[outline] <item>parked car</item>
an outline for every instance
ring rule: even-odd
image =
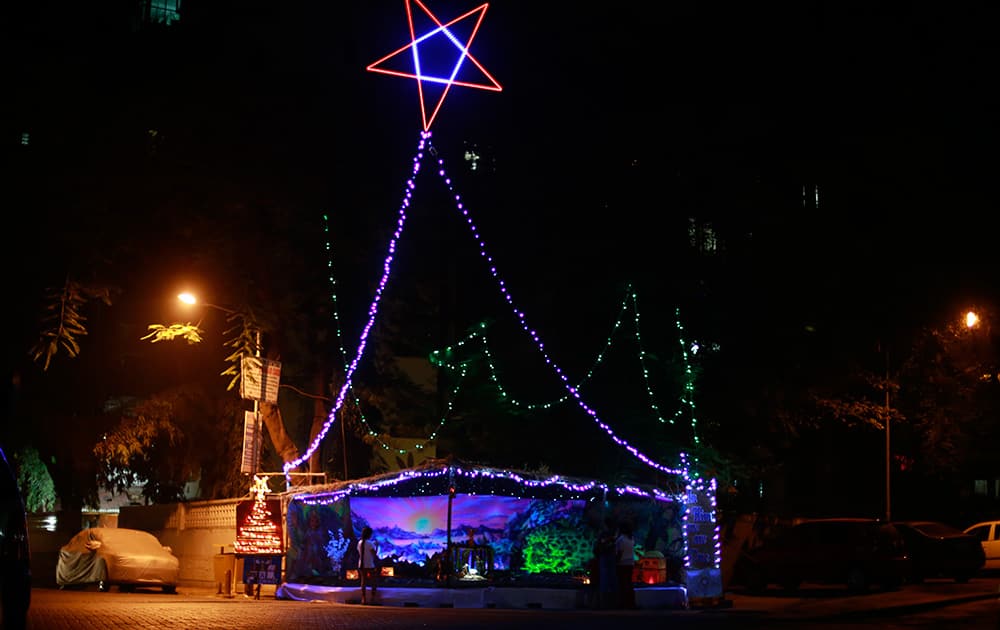
[[[995,570],[1000,569],[1000,521],[986,521],[970,526],[963,531],[979,540],[985,555],[985,561],[984,568],[990,570]]]
[[[59,587],[78,587],[97,584],[100,591],[108,591],[112,585],[117,585],[121,591],[128,591],[138,587],[160,587],[166,593],[175,593],[179,575],[179,561],[170,548],[162,545],[156,537],[147,532],[128,528],[93,527],[82,530],[60,549],[56,570],[56,582]]]
[[[31,578],[29,542],[27,533],[26,516],[23,500],[17,484],[16,477],[2,448],[0,448],[0,496],[3,500],[0,504],[0,608],[0,627],[11,630],[25,628],[31,597]]]
[[[949,577],[960,583],[966,582],[985,565],[985,556],[982,546],[977,538],[945,523],[930,521],[899,521],[891,523],[903,537],[911,562],[910,581],[921,582],[926,578]]]
[[[738,560],[733,581],[744,584],[750,591],[761,591],[771,584],[776,584],[788,590],[796,590],[802,582],[822,584],[843,584],[853,591],[867,591],[871,585],[877,584],[886,590],[897,588],[910,572],[910,562],[902,537],[893,526],[874,519],[854,518],[831,518],[804,521],[785,530],[756,548],[745,551]]]

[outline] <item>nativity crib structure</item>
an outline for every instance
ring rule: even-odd
[[[687,607],[690,597],[711,597],[715,580],[722,596],[714,508],[714,484],[683,478],[665,488],[638,485],[616,486],[596,480],[501,469],[446,460],[430,460],[419,467],[353,481],[295,489],[283,498],[287,539],[284,580],[276,592],[279,597],[350,602],[359,598],[356,543],[362,528],[371,526],[381,561],[380,590],[383,604],[455,606],[572,608],[588,606],[595,588],[593,542],[606,517],[632,525],[637,557],[633,580],[637,585],[637,600],[642,607]]]

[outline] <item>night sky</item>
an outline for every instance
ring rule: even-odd
[[[730,338],[770,325],[791,328],[855,325],[869,333],[892,320],[913,328],[996,298],[993,275],[997,118],[995,8],[978,5],[804,2],[764,7],[751,4],[535,2],[501,0],[491,3],[471,51],[504,88],[498,93],[454,87],[433,127],[434,140],[508,286],[559,361],[580,370],[606,335],[627,282],[637,283],[649,328],[668,327],[653,343],[667,344],[676,305],[707,319],[689,325]],[[136,238],[154,243],[162,216],[127,204],[132,154],[160,141],[180,180],[159,192],[160,206],[211,212],[228,193],[296,207],[304,224],[330,213],[338,272],[348,294],[344,309],[360,320],[381,266],[421,127],[414,81],[365,72],[365,66],[409,41],[404,0],[354,2],[184,2],[181,22],[166,32],[129,30],[127,3],[24,3],[3,9],[6,80],[2,144],[20,184],[9,211],[5,243],[12,284],[23,295],[33,295],[66,271],[60,244],[100,236],[102,221],[136,224]],[[459,330],[481,318],[509,316],[491,288],[493,281],[469,254],[468,233],[428,177],[417,188],[394,282],[405,286],[410,268],[430,274],[450,254],[461,283]],[[163,244],[124,277],[136,299],[134,322],[163,321],[163,288],[183,277],[185,254]],[[727,248],[710,260],[689,255],[686,232],[689,216],[714,226]],[[443,20],[475,7],[477,3],[439,0],[428,4]],[[464,150],[474,145],[490,168],[474,175],[463,169]],[[25,298],[17,323],[22,337],[30,339],[34,302]],[[78,201],[96,191],[111,199],[98,211]]]
[[[461,165],[463,143],[474,143],[496,159],[496,175],[488,184],[489,207],[472,208],[487,240],[503,264],[559,276],[601,274],[614,284],[663,259],[658,228],[693,214],[732,225],[739,235],[771,228],[790,231],[782,236],[830,253],[829,267],[869,254],[905,273],[955,278],[990,247],[989,231],[973,227],[990,217],[997,131],[992,10],[874,3],[796,3],[796,7],[692,7],[637,2],[603,9],[568,3],[491,3],[472,51],[505,88],[501,93],[455,88],[432,130],[452,171]],[[213,170],[232,182],[353,215],[370,230],[389,230],[420,129],[414,81],[367,73],[364,66],[408,41],[404,0],[355,3],[212,3],[184,2],[183,35],[128,35],[122,8],[60,7],[8,9],[6,44],[15,79],[6,122],[8,145],[26,128],[64,160],[56,166],[71,174],[101,150],[102,129],[160,125],[165,142],[183,141],[192,169]],[[454,16],[478,4],[442,1],[429,7],[443,16]],[[801,186],[820,186],[820,209],[801,208]],[[460,193],[473,195],[486,185],[458,181]]]

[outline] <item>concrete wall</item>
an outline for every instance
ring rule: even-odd
[[[233,544],[236,538],[236,506],[243,498],[159,505],[121,507],[116,526],[149,531],[180,558],[180,582],[182,586],[205,587],[226,590],[219,578],[227,569],[231,571],[231,588],[235,593],[242,590],[242,563],[233,556]],[[733,566],[741,551],[756,542],[769,520],[755,514],[735,517],[722,531],[722,565],[723,587],[729,587]],[[39,586],[53,586],[59,547],[66,542],[57,534],[33,528],[28,532],[32,553],[33,582]],[[108,518],[94,524],[115,526]],[[282,498],[282,517],[287,506],[287,497]],[[273,591],[274,585],[264,585],[262,592]]]

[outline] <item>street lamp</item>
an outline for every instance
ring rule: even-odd
[[[205,302],[199,302],[196,296],[188,292],[179,293],[177,298],[182,302],[188,305],[194,305],[198,304],[224,312],[230,315],[241,315],[237,311],[211,303]],[[254,346],[255,357],[261,357],[261,330],[259,326],[253,326],[255,337]]]
[[[891,470],[890,427],[891,418],[890,393],[889,352],[886,348],[885,353],[886,372],[885,377],[885,399],[884,403],[885,411],[885,519],[887,523],[891,521]]]
[[[253,450],[248,467],[245,456],[241,468],[249,467],[249,474],[256,475],[259,463],[259,456],[261,444],[261,433],[259,407],[259,399],[255,396],[252,400],[253,404]],[[254,334],[254,356],[260,360],[261,354],[261,330],[259,326],[253,326]],[[195,305],[200,303],[194,294],[187,292],[182,292],[177,296],[180,301],[188,305]],[[238,311],[207,302],[200,302],[201,305],[221,311],[229,315],[241,315]],[[241,363],[241,377],[246,377],[242,373],[243,367]]]
[[[177,297],[180,301],[188,305],[197,305],[199,302],[196,296],[188,292],[181,292]],[[231,314],[235,314],[235,311],[221,306],[205,302],[201,302],[201,305],[212,308]]]

